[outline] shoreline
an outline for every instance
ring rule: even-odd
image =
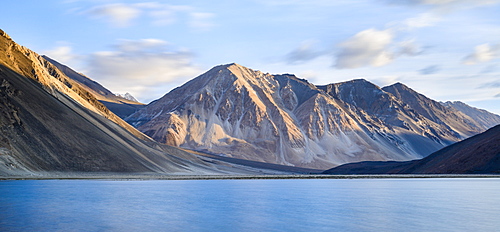
[[[500,178],[500,174],[386,174],[364,175],[340,175],[318,174],[304,174],[268,175],[169,175],[147,174],[110,174],[92,174],[74,175],[68,174],[50,175],[16,176],[0,176],[0,181],[9,180],[125,180],[204,180],[253,180],[258,179],[262,180],[281,179],[409,179],[438,178]]]

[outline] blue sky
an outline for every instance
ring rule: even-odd
[[[17,42],[41,54],[45,54],[83,73],[117,93],[129,92],[141,101],[146,103],[158,98],[174,88],[217,65],[235,62],[253,69],[274,74],[292,73],[317,85],[364,78],[382,87],[399,81],[438,101],[457,100],[500,114],[500,13],[500,0],[333,0],[283,1],[276,0],[208,1],[161,1],[67,0],[3,0],[0,12],[0,27]]]

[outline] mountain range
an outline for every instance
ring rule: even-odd
[[[138,102],[129,94],[122,95],[113,93],[95,81],[48,57],[40,55],[16,43],[4,32],[0,31],[0,175],[22,175],[46,172],[115,172],[172,174],[311,173],[348,163],[364,161],[402,161],[420,159],[444,147],[482,132],[500,123],[500,116],[457,102],[436,102],[400,83],[382,88],[363,79],[318,86],[291,74],[273,75],[250,69],[235,63],[217,66],[147,105]]]
[[[118,104],[136,104],[112,94],[99,84],[67,68],[55,65],[49,60],[14,42],[5,32],[0,30],[0,176],[33,176],[73,173],[122,173],[173,174],[210,174],[267,173],[262,170],[220,161],[207,157],[198,156],[180,149],[158,143],[128,124],[108,109],[105,104],[110,102]]]
[[[456,106],[461,103],[442,103],[432,100],[400,83],[382,88],[365,80],[361,79],[321,86],[316,86],[291,74],[273,75],[257,71],[234,63],[215,67],[172,91],[124,119],[158,142],[224,156],[278,164],[320,169],[326,169],[350,162],[395,160],[400,161],[422,158],[444,147],[479,133],[495,125],[500,124],[500,116],[467,106],[467,110]]]

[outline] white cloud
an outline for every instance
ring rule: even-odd
[[[385,0],[385,2],[395,5],[400,5],[414,7],[412,6],[426,8],[430,10],[434,13],[443,14],[447,14],[453,11],[482,7],[490,5],[499,4],[500,0]]]
[[[211,13],[197,12],[193,12],[191,13],[190,14],[190,20],[189,24],[191,28],[203,31],[211,30],[210,29],[215,26],[212,19],[213,19],[215,15]]]
[[[117,46],[116,44],[117,49],[123,52],[133,52],[150,51],[150,52],[164,49],[169,43],[165,41],[158,39],[143,39],[139,40],[121,40],[121,41]]]
[[[318,73],[316,71],[312,70],[305,70],[301,72],[297,75],[299,76],[297,77],[304,78],[309,81],[312,82],[313,82],[317,79],[318,75]]]
[[[79,57],[78,55],[73,54],[71,46],[63,45],[65,46],[59,46],[51,50],[44,51],[43,54],[61,63],[66,64],[70,63],[76,59],[80,58]]]
[[[389,50],[391,44],[394,36],[391,30],[384,30],[368,29],[358,33],[343,43],[339,44],[340,51],[337,55],[335,67],[340,68],[356,68],[366,66],[382,66],[388,64],[393,60],[394,56]]]
[[[320,51],[315,48],[316,41],[310,40],[301,43],[301,45],[286,55],[286,61],[291,64],[295,64],[304,62],[312,60],[322,55],[326,54],[326,52],[324,52]]]
[[[423,13],[415,17],[406,19],[401,23],[400,27],[404,29],[409,30],[417,28],[429,27],[433,26],[442,19],[435,14],[431,13]]]
[[[136,18],[141,14],[141,10],[137,7],[132,5],[124,4],[106,4],[108,5],[103,5],[92,8],[85,13],[95,17],[104,19],[113,25],[119,27],[125,27],[129,26],[132,20]]]
[[[474,52],[463,59],[463,63],[467,65],[473,65],[478,63],[490,61],[490,60],[498,58],[500,55],[500,44],[495,45],[491,46],[488,44],[483,44],[475,47]]]
[[[141,4],[135,4],[147,9],[149,15],[153,20],[152,24],[159,26],[164,26],[172,24],[178,21],[179,14],[189,14],[197,11],[193,7],[182,5],[172,5],[156,3],[145,3]]]
[[[79,54],[74,53],[73,49],[68,43],[64,42],[58,42],[60,45],[50,50],[46,50],[41,53],[42,54],[60,63],[79,71],[82,72],[86,71],[84,63],[84,59],[85,57]]]
[[[386,2],[388,2],[392,4],[405,5],[430,5],[441,6],[462,4],[466,4],[479,6],[483,5],[496,4],[500,2],[499,0],[386,0]]]
[[[420,48],[415,42],[414,40],[406,40],[398,43],[397,48],[398,46],[398,53],[396,54],[400,55],[415,56],[421,53],[422,52]]]
[[[431,65],[419,70],[418,72],[422,75],[429,75],[438,73],[441,69],[442,68],[438,65]]]
[[[161,26],[170,25],[177,22],[181,19],[185,19],[185,24],[194,29],[204,31],[211,29],[215,25],[213,22],[214,14],[205,12],[201,12],[190,6],[182,5],[172,5],[154,2],[146,2],[144,3],[140,3],[126,4],[122,3],[101,5],[92,8],[83,12],[85,14],[99,19],[103,19],[108,22],[113,26],[118,27],[126,27],[131,26],[134,20],[141,18],[148,20],[152,25]]]
[[[117,50],[98,52],[94,53],[89,57],[88,70],[90,76],[98,80],[105,86],[109,87],[112,91],[121,92],[129,92],[138,98],[146,97],[153,92],[155,93],[159,92],[166,93],[167,89],[162,89],[166,85],[173,83],[179,84],[188,79],[193,77],[198,74],[200,70],[196,66],[192,64],[193,55],[186,51],[168,51],[166,46],[168,43],[164,41],[152,39],[132,41],[134,40],[121,41],[119,45],[114,46]]]

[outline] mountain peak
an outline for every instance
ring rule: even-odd
[[[390,93],[397,97],[397,98],[401,99],[404,97],[401,95],[412,95],[412,96],[424,101],[428,101],[432,100],[414,90],[406,85],[400,82],[398,82],[391,85],[383,87],[382,90]]]
[[[125,99],[131,101],[135,102],[139,102],[134,96],[127,92],[127,93],[124,94],[116,93],[114,95]]]
[[[245,67],[237,63],[233,62],[234,63],[223,64],[219,66],[228,67],[234,66],[239,67]]]
[[[393,88],[403,90],[411,91],[416,93],[417,92],[406,85],[400,82],[397,82],[395,83],[394,84],[383,87],[382,89],[386,90],[387,89]]]
[[[218,65],[212,68],[211,70],[216,70],[229,69],[227,70],[237,68],[250,69],[248,68],[243,66],[237,63],[227,63],[229,64],[224,64]]]
[[[252,80],[256,78],[260,77],[264,75],[261,71],[255,70],[249,68],[236,63],[232,63],[226,64],[216,66],[211,69],[198,77],[202,79],[207,79],[207,77],[212,80],[217,80],[217,82],[226,82],[229,76],[233,76],[233,78],[244,80]]]
[[[221,65],[216,67],[225,69],[229,70],[234,73],[235,72],[239,72],[243,70],[246,71],[257,72],[261,72],[257,70],[254,70],[245,66],[241,65],[237,63],[230,63],[228,64]]]
[[[369,87],[380,89],[380,87],[373,83],[365,79],[361,78],[357,79],[355,79],[343,82],[336,83],[333,85],[346,85],[350,86],[352,85],[356,86]]]

